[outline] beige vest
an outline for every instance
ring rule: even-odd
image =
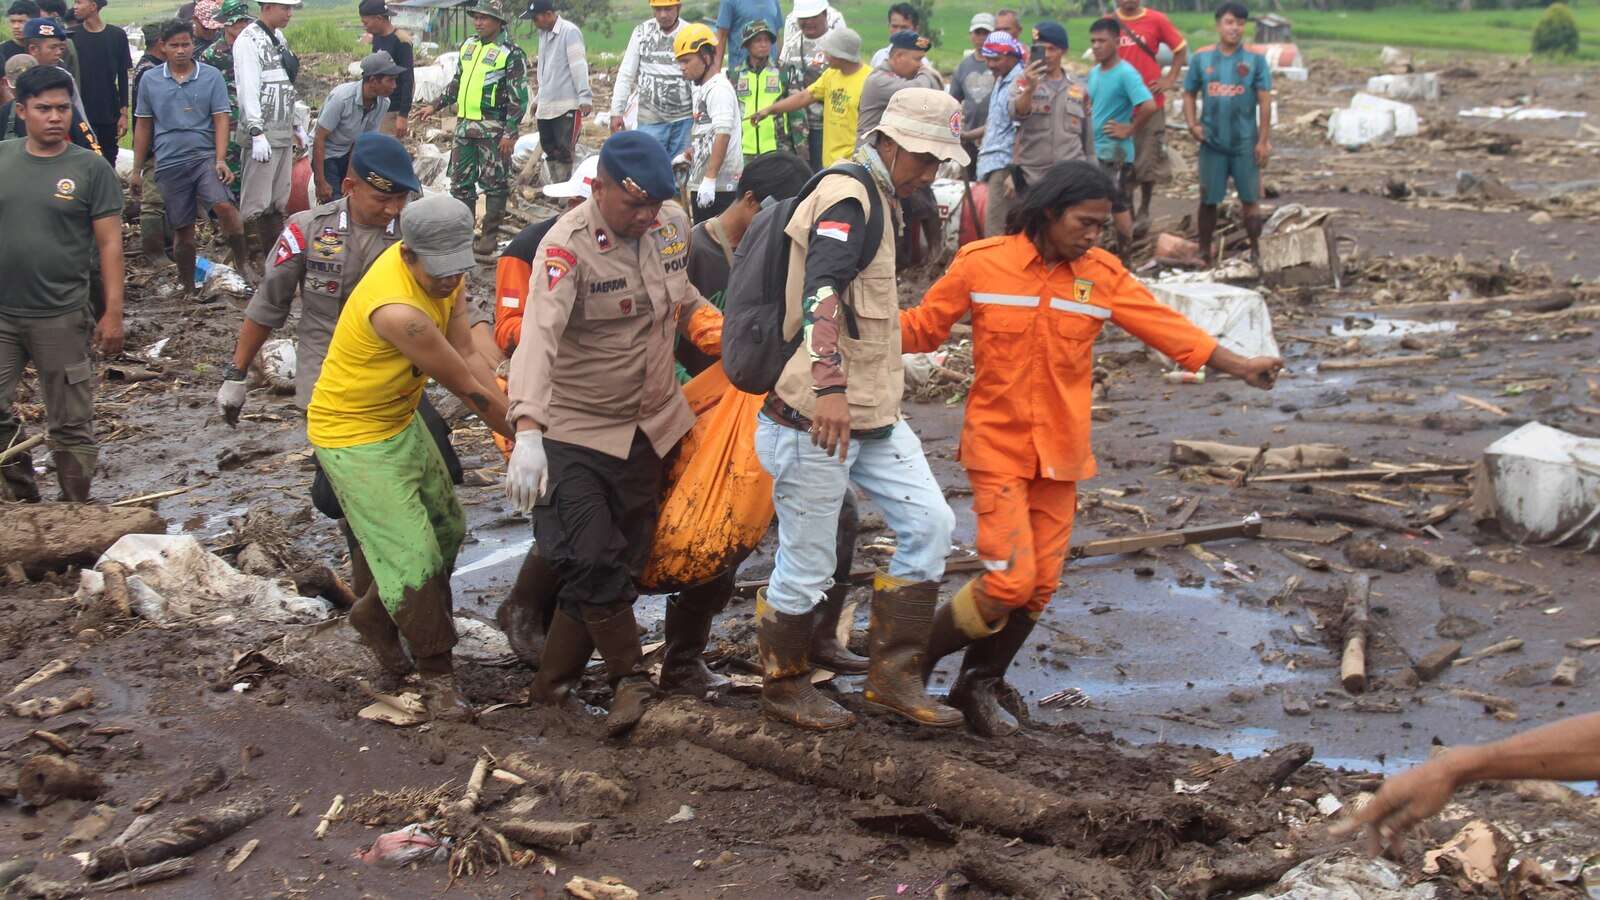
[[[879,191],[884,228],[874,260],[845,288],[841,302],[853,312],[859,335],[851,338],[846,315],[841,315],[839,344],[846,380],[852,430],[874,429],[893,424],[899,419],[904,380],[895,267],[895,238],[889,206],[897,201]],[[791,337],[799,331],[803,323],[801,306],[806,257],[811,229],[826,210],[845,199],[856,199],[870,218],[870,205],[864,188],[856,179],[842,175],[825,178],[797,207],[785,231],[793,241],[789,263],[784,334]],[[802,344],[781,374],[775,392],[785,402],[809,419],[815,408],[809,347]]]

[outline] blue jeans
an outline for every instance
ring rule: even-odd
[[[641,124],[637,126],[637,130],[656,138],[665,148],[670,159],[687,148],[691,134],[692,117],[669,122]]]
[[[890,576],[915,582],[942,578],[955,518],[931,472],[915,432],[901,419],[887,438],[864,440],[852,439],[845,464],[813,445],[809,433],[780,425],[762,413],[757,415],[756,450],[759,461],[774,480],[774,498],[779,528],[778,547],[766,597],[769,606],[789,615],[805,615],[815,608],[834,581],[838,516],[850,482],[867,495],[896,535],[897,549],[888,566]]]

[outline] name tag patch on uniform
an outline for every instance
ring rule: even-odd
[[[547,259],[545,267],[547,278],[547,290],[554,290],[559,283],[571,269],[567,264],[558,259]]]
[[[1091,302],[1091,295],[1093,286],[1093,282],[1087,279],[1083,279],[1079,278],[1074,280],[1074,297],[1078,302],[1085,303]]]
[[[588,290],[592,293],[606,293],[624,289],[628,283],[626,277],[591,282]]]
[[[278,241],[274,257],[274,266],[282,265],[303,251],[305,247],[305,238],[298,225],[290,224],[282,232]]]
[[[816,229],[818,236],[830,238],[842,242],[848,242],[850,230],[850,223],[828,220],[823,220],[818,222]]]

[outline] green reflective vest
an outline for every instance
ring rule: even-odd
[[[499,107],[500,86],[512,55],[509,48],[497,42],[485,44],[475,36],[463,43],[459,62],[461,74],[456,101],[458,117],[470,120],[484,120],[485,109]]]
[[[772,104],[783,98],[784,94],[780,70],[771,63],[759,72],[743,67],[738,68],[734,86],[741,110],[743,156],[747,159],[763,153],[778,150],[780,116],[770,116],[755,124],[751,123],[750,118],[754,112]]]

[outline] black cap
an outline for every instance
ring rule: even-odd
[[[1033,29],[1033,36],[1035,41],[1056,46],[1064,50],[1069,48],[1069,40],[1067,31],[1062,25],[1054,21],[1040,21]]]
[[[552,0],[533,0],[528,11],[532,14],[546,13],[555,11],[555,6]]]
[[[931,41],[913,31],[900,31],[890,36],[890,49],[913,50],[927,52],[931,47]]]
[[[358,12],[358,16],[382,16],[389,17],[394,14],[389,8],[384,0],[363,0],[359,3]]]
[[[369,131],[357,137],[351,153],[350,171],[355,178],[385,193],[409,193],[419,191],[420,185],[414,171],[411,158],[402,143],[392,136]]]
[[[656,202],[663,202],[676,194],[676,187],[670,160],[665,149],[658,139],[641,131],[629,130],[615,133],[603,143],[600,154],[600,168],[616,183],[633,195]]]

